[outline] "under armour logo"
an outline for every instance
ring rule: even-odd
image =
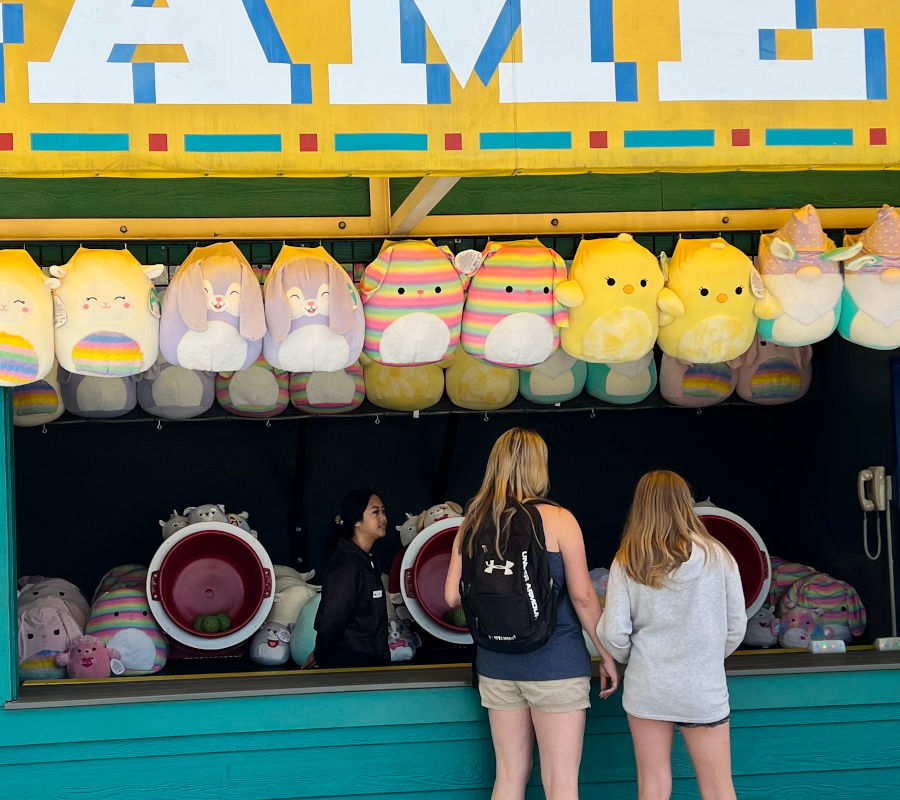
[[[486,562],[485,573],[492,574],[494,570],[501,569],[503,570],[504,575],[513,575],[512,567],[514,562],[508,560],[502,565],[497,565],[493,559],[488,562]]]

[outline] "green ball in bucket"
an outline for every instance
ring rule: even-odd
[[[444,621],[453,626],[465,628],[467,625],[465,614],[461,607],[455,607],[447,610],[443,616]]]

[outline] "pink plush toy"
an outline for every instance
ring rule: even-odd
[[[68,650],[71,640],[82,635],[82,631],[72,616],[68,607],[62,598],[45,597],[40,604],[30,604],[17,614],[18,646],[18,675],[20,679],[32,679],[63,677],[55,661],[56,656]]]
[[[67,673],[70,678],[105,678],[113,674],[120,674],[124,669],[119,659],[120,655],[118,651],[107,647],[99,637],[86,635],[78,637],[70,641],[68,650],[56,656],[56,662],[58,666],[67,667]]]
[[[807,648],[812,639],[824,639],[831,638],[831,630],[822,626],[816,611],[809,609],[794,608],[789,610],[779,619],[773,619],[771,623],[772,632],[779,637],[780,646],[786,648]]]
[[[825,638],[840,639],[847,643],[851,642],[853,637],[862,635],[866,626],[866,610],[857,593],[850,585],[827,574],[815,572],[800,579],[793,583],[781,599],[779,607],[783,617],[793,609],[813,611],[825,626],[829,634]]]

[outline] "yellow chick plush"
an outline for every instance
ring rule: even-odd
[[[748,256],[721,238],[709,239],[679,239],[671,260],[667,264],[667,282],[659,296],[659,345],[665,354],[693,363],[720,363],[738,357],[747,351],[752,343],[757,323],[755,305],[765,294],[760,277]]]
[[[458,407],[474,410],[494,410],[502,408],[510,404],[518,395],[519,379],[518,369],[501,367],[486,363],[466,353],[461,346],[443,363],[448,364],[446,372],[446,391],[451,402]]]
[[[564,351],[578,359],[593,363],[617,363],[637,361],[652,349],[658,333],[657,298],[664,285],[664,277],[656,259],[647,249],[635,242],[630,234],[623,233],[614,238],[583,240],[579,245],[573,263],[569,280],[559,285],[556,290],[557,299],[569,309],[569,328],[561,328],[561,345]]]
[[[363,366],[366,396],[369,401],[375,405],[389,410],[412,411],[424,409],[434,405],[442,398],[444,387],[444,371],[439,363],[423,365],[395,367],[382,365],[363,353],[359,361]]]

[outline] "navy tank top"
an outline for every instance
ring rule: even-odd
[[[522,654],[500,653],[477,647],[476,660],[476,669],[479,675],[496,679],[529,681],[538,680],[553,680],[587,676],[591,675],[591,662],[580,624],[569,596],[565,590],[565,573],[561,552],[548,550],[550,572],[559,596],[556,627],[548,641],[538,650]]]

